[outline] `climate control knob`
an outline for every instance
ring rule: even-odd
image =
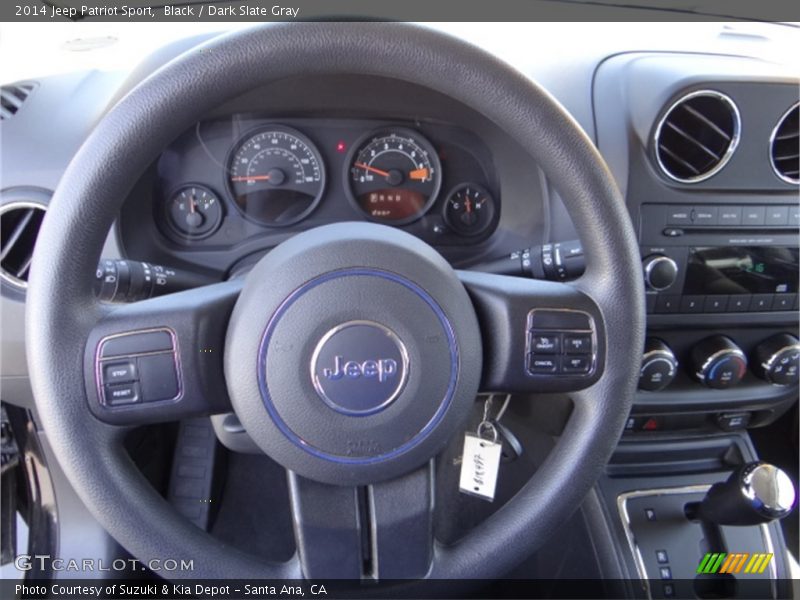
[[[654,338],[647,338],[645,346],[640,373],[639,384],[639,389],[647,391],[660,391],[669,385],[675,377],[677,370],[678,362],[674,354],[667,344],[661,340]]]
[[[759,376],[771,383],[777,385],[796,385],[800,379],[800,341],[792,335],[784,333],[772,336],[757,346],[754,353],[754,369]]]
[[[694,376],[708,387],[719,389],[726,389],[738,384],[745,375],[747,368],[747,360],[743,351],[730,339],[724,336],[718,335],[703,339],[690,350]]]
[[[656,291],[664,290],[672,286],[677,279],[678,273],[678,264],[671,258],[664,255],[657,254],[646,257],[643,262],[644,276],[645,282],[649,289]]]

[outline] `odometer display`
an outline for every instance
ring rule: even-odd
[[[373,220],[398,225],[411,222],[422,216],[434,202],[441,186],[441,166],[433,146],[417,132],[403,129],[393,129],[374,132],[361,144],[357,146],[347,166],[351,197],[356,206]]]
[[[300,221],[313,211],[322,197],[325,180],[324,165],[316,148],[310,140],[298,131],[283,126],[273,125],[250,134],[239,143],[231,155],[228,180],[231,193],[236,204],[246,217],[261,224],[271,226],[286,226]]]

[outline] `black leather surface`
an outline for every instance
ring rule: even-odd
[[[644,331],[644,302],[637,247],[624,203],[604,163],[584,133],[551,97],[518,73],[474,47],[419,27],[397,24],[357,23],[307,23],[266,25],[212,41],[165,66],[124,98],[98,125],[68,168],[52,201],[36,249],[27,302],[27,348],[32,382],[41,419],[70,481],[94,515],[135,557],[193,558],[196,571],[173,576],[234,577],[298,576],[297,561],[281,565],[266,564],[213,540],[181,518],[148,485],[116,443],[118,432],[92,418],[87,408],[81,365],[84,341],[98,310],[91,297],[91,281],[106,234],[134,180],[170,140],[204,113],[228,99],[268,81],[298,73],[358,73],[386,75],[425,85],[458,99],[488,116],[528,150],[561,194],[578,229],[587,257],[587,273],[577,285],[598,302],[609,334],[604,377],[594,387],[575,395],[576,408],[563,436],[545,465],[511,502],[453,548],[438,548],[431,576],[459,578],[499,576],[546,539],[553,527],[577,507],[616,445],[633,398]]]

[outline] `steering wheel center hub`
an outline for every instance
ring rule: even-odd
[[[364,416],[378,412],[389,406],[401,393],[408,379],[409,367],[408,350],[397,334],[387,327],[371,321],[351,321],[335,327],[325,334],[315,348],[311,361],[311,378],[318,395],[329,406],[338,412],[356,416]]]
[[[459,280],[446,262],[424,243],[404,233],[380,225],[352,223],[321,228],[296,236],[270,253],[251,271],[233,314],[226,347],[226,376],[233,405],[249,434],[264,451],[286,467],[308,477],[331,483],[365,483],[399,475],[426,462],[446,443],[474,400],[480,373],[479,335],[473,309]]]

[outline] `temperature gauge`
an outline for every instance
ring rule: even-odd
[[[466,183],[458,186],[451,191],[446,200],[444,210],[444,219],[448,226],[459,234],[471,236],[483,233],[491,224],[494,218],[495,211],[494,200],[486,189],[479,185],[472,183]]]
[[[181,187],[169,198],[166,208],[166,215],[168,224],[172,230],[185,238],[200,238],[209,235],[215,231],[222,221],[222,211],[221,202],[214,192],[205,186],[190,184]]]

